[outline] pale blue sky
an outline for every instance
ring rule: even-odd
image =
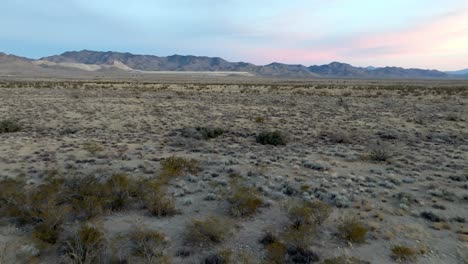
[[[110,50],[163,56],[177,54],[219,56],[231,61],[246,61],[263,65],[275,61],[308,65],[327,63],[336,60],[351,63],[358,66],[373,65],[379,66],[390,65],[410,67],[449,69],[468,68],[468,43],[468,0],[395,0],[391,1],[359,0],[176,0],[169,1],[155,0],[36,0],[2,0],[2,15],[0,21],[0,51],[36,58],[73,50],[87,49],[105,51]]]

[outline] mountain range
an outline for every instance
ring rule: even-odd
[[[324,65],[316,65],[310,66],[276,63],[260,66],[244,62],[230,62],[218,57],[191,56],[175,55],[164,57],[150,55],[137,55],[129,53],[92,51],[88,50],[66,52],[62,54],[42,58],[38,60],[0,53],[0,75],[43,74],[49,75],[60,74],[74,74],[95,73],[106,74],[124,72],[147,73],[175,71],[192,72],[225,72],[233,74],[250,75],[269,77],[304,78],[360,78],[379,79],[383,78],[396,79],[416,79],[433,78],[438,79],[461,78],[468,78],[468,69],[455,72],[444,72],[436,70],[416,69],[406,69],[398,67],[356,67],[346,63],[334,62]]]

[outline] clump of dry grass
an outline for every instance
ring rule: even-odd
[[[414,261],[417,257],[417,253],[418,253],[416,249],[407,246],[401,245],[396,245],[391,248],[392,253],[392,258],[396,260],[397,261]]]

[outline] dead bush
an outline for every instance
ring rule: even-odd
[[[85,264],[100,263],[103,259],[105,251],[107,247],[107,242],[105,238],[103,233],[97,228],[93,226],[83,225],[80,229],[76,231],[74,235],[65,240],[62,247],[62,251],[64,258],[72,263],[81,264]]]

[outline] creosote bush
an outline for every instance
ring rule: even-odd
[[[186,241],[194,245],[203,246],[217,244],[223,242],[228,236],[231,232],[233,226],[232,222],[228,219],[216,216],[209,216],[202,219],[195,219],[188,225],[186,235]]]
[[[272,145],[276,146],[281,145],[286,145],[287,141],[286,136],[282,133],[279,131],[274,131],[272,132],[266,131],[259,133],[256,137],[256,142],[261,144],[264,145]]]
[[[360,221],[354,218],[347,218],[339,225],[338,230],[341,237],[346,240],[353,243],[361,243],[365,242],[366,237],[368,230],[366,226]]]
[[[5,133],[12,133],[21,131],[22,128],[20,124],[17,120],[13,119],[6,119],[0,121],[0,134]]]
[[[256,189],[246,186],[240,185],[236,185],[238,186],[234,186],[234,190],[232,194],[228,199],[231,205],[230,212],[233,216],[238,217],[242,217],[251,216],[257,212],[259,208],[263,205],[263,200],[260,196]]]
[[[172,156],[167,158],[161,162],[162,170],[161,174],[161,178],[169,179],[173,177],[181,176],[186,173],[196,174],[201,170],[199,166],[199,162],[194,159],[188,159],[181,157]]]
[[[395,245],[397,246],[393,246],[391,250],[392,252],[392,258],[393,258],[397,261],[414,261],[416,258],[418,253],[416,249],[409,247],[401,245]]]

